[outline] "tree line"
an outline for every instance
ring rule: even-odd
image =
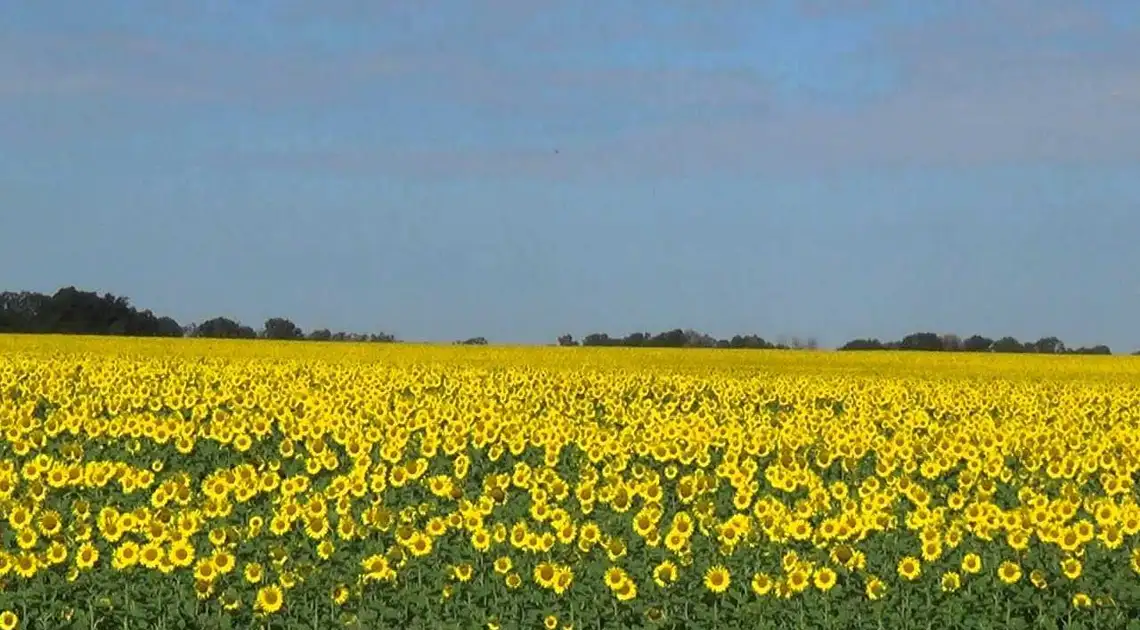
[[[81,290],[69,285],[50,295],[28,291],[0,293],[0,333],[38,333],[139,336],[373,342],[397,342],[396,336],[388,333],[331,332],[327,327],[306,332],[286,317],[269,317],[259,331],[234,319],[220,316],[197,323],[182,325],[172,318],[134,307],[127,297]],[[994,339],[980,335],[963,338],[956,335],[918,331],[895,341],[881,341],[875,338],[850,340],[838,349],[842,351],[905,350],[918,351],[1110,355],[1113,351],[1106,345],[1070,347],[1056,337],[1046,337],[1030,342],[1022,342],[1010,336]],[[559,346],[754,349],[778,350],[795,349],[816,349],[820,346],[814,338],[770,341],[756,334],[738,335],[722,340],[692,329],[680,328],[658,333],[637,332],[621,337],[612,337],[605,333],[591,333],[578,341],[568,333],[556,339]],[[479,336],[453,342],[462,345],[487,345],[488,339]]]
[[[333,332],[327,329],[318,329],[306,333],[286,317],[268,318],[259,331],[232,318],[219,316],[199,323],[181,325],[171,317],[159,316],[148,310],[137,310],[126,297],[79,290],[72,286],[60,289],[51,295],[28,291],[0,293],[0,333],[34,333],[137,336],[142,337],[185,337],[255,339],[303,339],[321,341],[394,342],[396,337],[387,333],[369,333]]]
[[[1054,336],[1043,337],[1035,341],[1022,342],[1011,336],[994,339],[976,334],[964,339],[954,334],[936,334],[929,331],[909,334],[900,340],[883,342],[877,339],[857,339],[848,342],[838,349],[847,351],[890,350],[1013,353],[1104,355],[1112,355],[1111,349],[1106,345],[1070,347],[1058,338]]]
[[[593,333],[586,336],[579,342],[570,334],[560,336],[557,341],[560,346],[636,347],[657,348],[711,348],[734,349],[818,349],[818,342],[813,338],[801,339],[793,337],[790,341],[773,343],[756,334],[737,335],[729,339],[718,339],[710,335],[691,329],[675,329],[654,335],[646,332],[637,332],[621,337],[611,337],[605,333]]]
[[[1022,342],[1011,336],[994,339],[975,334],[965,339],[956,335],[920,332],[908,335],[897,341],[882,341],[873,338],[852,340],[837,348],[842,351],[900,350],[921,351],[1020,353],[1111,355],[1111,349],[1105,345],[1072,348],[1056,337],[1045,337],[1032,342]],[[737,335],[729,339],[718,339],[695,330],[674,329],[670,331],[654,334],[638,332],[622,337],[612,337],[604,333],[593,333],[578,341],[569,333],[558,338],[559,346],[579,346],[685,348],[761,349],[777,350],[796,349],[817,349],[818,345],[814,338],[801,339],[793,338],[788,342],[771,342],[757,335]]]

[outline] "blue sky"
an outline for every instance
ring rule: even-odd
[[[739,0],[399,2],[352,0],[14,1],[0,13],[0,286],[49,292],[64,284],[128,295],[139,305],[187,322],[224,314],[257,326],[268,316],[289,316],[302,327],[393,332],[402,338],[446,340],[477,335],[508,342],[550,342],[559,335],[696,327],[719,336],[755,332],[767,337],[813,336],[828,345],[863,336],[897,338],[914,330],[1034,338],[1056,334],[1071,345],[1106,342],[1118,351],[1140,348],[1140,2],[1050,0]]]

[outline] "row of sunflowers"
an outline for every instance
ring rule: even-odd
[[[423,346],[7,336],[0,341],[0,628],[654,628],[1137,627],[1140,610],[1140,509],[1133,484],[1140,462],[1140,360],[1123,358],[550,348],[463,348]]]

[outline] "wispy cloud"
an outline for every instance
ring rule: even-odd
[[[1113,23],[1110,15],[1089,6],[1056,1],[1005,0],[962,4],[959,10],[935,19],[884,29],[876,43],[860,51],[866,63],[890,67],[896,87],[856,107],[835,101],[780,103],[771,81],[757,73],[710,70],[682,71],[610,68],[570,71],[508,70],[480,65],[476,58],[451,80],[438,84],[440,94],[486,110],[558,120],[605,117],[601,110],[646,111],[645,119],[578,142],[558,154],[493,147],[408,152],[404,161],[389,155],[357,151],[347,162],[360,169],[399,162],[410,171],[430,176],[445,174],[546,176],[559,178],[605,174],[673,176],[711,172],[733,173],[914,166],[976,167],[1025,161],[1071,164],[1124,163],[1140,160],[1140,34]],[[832,10],[876,10],[875,2],[852,2]],[[808,2],[805,11],[819,10]]]
[[[670,0],[652,15],[615,8],[602,15],[596,5],[512,0],[467,4],[460,10],[431,12],[401,4],[331,0],[325,3],[286,2],[250,19],[277,35],[268,42],[161,37],[153,33],[104,33],[78,37],[36,32],[6,38],[0,46],[0,99],[104,97],[176,105],[222,104],[247,111],[277,112],[324,104],[396,102],[408,109],[446,107],[467,121],[463,141],[374,145],[350,136],[308,147],[296,141],[281,149],[242,147],[218,158],[255,166],[342,173],[397,172],[412,176],[491,175],[567,178],[604,175],[680,175],[713,172],[736,173],[908,166],[972,166],[1029,160],[1056,163],[1123,163],[1140,159],[1140,32],[1114,16],[1109,3],[1077,4],[1060,0],[970,0],[926,18],[877,23],[873,36],[841,60],[839,56],[814,58],[814,84],[842,86],[822,91],[789,86],[764,47],[746,38],[755,4],[725,0],[709,3]],[[836,20],[903,10],[887,0],[799,1],[791,6],[807,20]],[[844,80],[862,72],[887,79],[879,90],[862,91]],[[330,46],[324,28],[337,32],[341,46]],[[635,53],[647,41],[653,53]]]
[[[218,47],[196,42],[183,42],[142,35],[101,33],[83,36],[63,36],[46,32],[7,38],[0,48],[0,95],[10,98],[25,97],[101,96],[132,101],[157,101],[175,104],[229,103],[250,105],[284,103],[294,105],[340,98],[364,81],[403,71],[400,61],[380,53],[346,56],[285,55],[241,47]]]

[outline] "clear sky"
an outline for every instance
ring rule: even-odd
[[[896,339],[915,330],[1020,337],[1059,336],[1071,345],[1107,343],[1120,353],[1140,346],[1140,2],[1048,0],[513,0],[410,2],[375,0],[73,0],[7,0],[0,9],[0,289],[52,291],[63,285],[112,292],[185,323],[225,314],[257,327],[268,316],[288,316],[302,327],[391,332],[403,339],[447,340],[482,335],[494,341],[551,343],[558,335],[695,327],[714,335],[813,336],[829,346],[862,335]]]

